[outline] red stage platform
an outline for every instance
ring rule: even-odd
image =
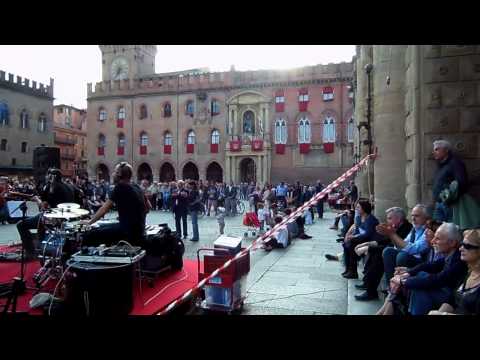
[[[141,295],[138,279],[135,283],[134,289],[135,293],[134,306],[130,315],[154,315],[160,311],[185,292],[196,285],[198,280],[197,260],[192,260],[184,259],[184,266],[182,270],[178,271],[167,271],[156,278],[153,283],[153,287],[150,287],[147,281],[142,281],[142,293]],[[20,276],[20,263],[16,262],[0,262],[0,283],[10,282],[14,276]],[[18,298],[17,307],[17,311],[26,312],[33,315],[42,315],[42,310],[37,309],[31,310],[28,303],[34,294],[33,290],[28,290]],[[34,273],[39,269],[40,265],[38,261],[33,261],[26,264],[25,278],[28,287],[35,287],[32,278]],[[56,282],[51,281],[41,292],[53,292]],[[14,249],[0,246],[0,252],[16,250]],[[0,298],[0,304],[4,304],[7,298]]]

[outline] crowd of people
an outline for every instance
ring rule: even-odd
[[[386,210],[385,221],[381,223],[373,214],[372,205],[368,199],[360,199],[350,208],[338,214],[331,229],[337,230],[341,222],[341,227],[337,241],[342,243],[343,252],[337,255],[326,254],[328,260],[342,260],[345,268],[342,276],[348,279],[358,279],[359,260],[363,259],[363,278],[361,283],[354,286],[362,293],[355,295],[357,301],[367,301],[379,298],[378,288],[385,294],[384,304],[378,311],[377,315],[408,314],[412,315],[441,314],[480,314],[480,209],[468,192],[467,174],[463,162],[454,155],[448,142],[442,140],[434,142],[434,158],[438,164],[438,169],[435,175],[433,190],[433,202],[428,206],[419,203],[412,209],[409,222],[405,210],[400,207],[393,207]]]

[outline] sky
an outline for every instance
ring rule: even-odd
[[[155,66],[156,73],[168,72],[207,67],[212,71],[228,71],[233,64],[236,70],[285,69],[313,65],[351,61],[355,53],[355,45],[158,45]],[[63,104],[72,105],[78,108],[86,108],[87,82],[95,83],[102,80],[101,67],[101,53],[97,45],[0,45],[0,70],[47,85],[50,78],[54,79],[54,105]]]

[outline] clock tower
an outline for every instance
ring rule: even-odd
[[[157,51],[156,45],[100,45],[99,47],[102,53],[102,80],[104,81],[130,79],[138,78],[147,75],[151,75],[155,73],[155,58]]]

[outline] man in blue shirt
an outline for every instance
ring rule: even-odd
[[[428,216],[426,206],[420,204],[413,207],[411,216],[413,227],[409,235],[404,239],[397,235],[394,228],[390,225],[384,224],[377,226],[377,232],[382,235],[389,237],[395,247],[386,247],[383,252],[383,259],[387,286],[394,274],[395,267],[412,267],[422,262],[422,254],[430,248],[425,237],[426,224]]]
[[[276,187],[276,194],[277,200],[282,201],[285,207],[287,206],[286,199],[288,188],[283,181]]]

